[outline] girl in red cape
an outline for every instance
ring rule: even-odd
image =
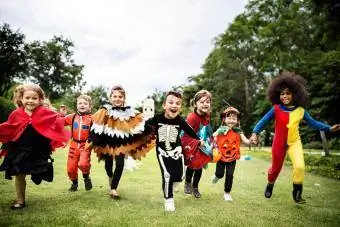
[[[2,165],[0,170],[5,172],[5,178],[10,180],[15,175],[15,184],[17,195],[17,199],[11,207],[11,209],[20,209],[25,207],[26,175],[31,175],[31,180],[36,184],[40,184],[42,180],[50,182],[53,181],[53,170],[52,159],[50,155],[55,148],[62,147],[66,144],[70,136],[68,132],[64,130],[64,120],[57,113],[41,106],[45,96],[43,90],[37,85],[31,84],[29,85],[24,85],[20,95],[23,106],[13,111],[6,122],[0,124],[0,142],[7,143],[8,147],[7,159]]]

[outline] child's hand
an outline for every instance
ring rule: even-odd
[[[256,133],[252,133],[251,137],[249,139],[251,144],[256,145],[258,142],[258,137]]]
[[[331,132],[335,132],[339,130],[340,130],[340,124],[336,124],[332,126],[331,126],[330,130]]]
[[[200,145],[199,145],[202,149],[205,145],[205,144],[203,140],[200,140]]]
[[[65,105],[60,105],[59,112],[62,116],[66,116],[67,114],[67,109]]]

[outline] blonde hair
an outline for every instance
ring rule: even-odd
[[[45,94],[43,90],[41,89],[39,85],[33,84],[25,84],[24,86],[23,84],[23,89],[22,89],[20,97],[22,98],[25,91],[33,91],[37,93],[39,98],[39,99],[44,100],[45,98]]]
[[[50,108],[52,105],[49,99],[47,98],[45,98],[42,103],[43,106],[47,105],[47,108]]]
[[[17,107],[22,107],[23,105],[21,98],[22,100],[22,94],[24,89],[24,85],[17,85],[19,86],[15,87],[13,94],[13,96],[12,100]]]
[[[190,105],[195,109],[197,108],[197,104],[196,106],[197,101],[201,99],[203,97],[207,96],[209,99],[211,103],[212,99],[212,96],[210,92],[206,90],[202,90],[198,91],[195,95],[194,98],[190,100]]]
[[[90,96],[83,94],[82,94],[77,97],[77,101],[80,99],[84,99],[86,101],[91,105],[92,105],[92,98]]]

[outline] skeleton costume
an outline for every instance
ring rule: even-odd
[[[186,133],[193,138],[199,140],[199,138],[194,131],[179,115],[173,119],[169,119],[165,117],[164,113],[163,113],[150,119],[147,123],[151,126],[155,128],[157,134],[156,147],[156,152],[158,161],[160,166],[162,177],[162,186],[164,194],[164,199],[173,198],[173,183],[182,181],[184,177],[184,159],[182,151],[180,136],[181,129]]]

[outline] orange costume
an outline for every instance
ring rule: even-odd
[[[221,153],[221,157],[220,161],[225,162],[231,162],[240,159],[240,134],[233,130],[228,130],[227,134],[225,135],[220,135],[216,136],[216,142],[218,149]]]
[[[82,174],[89,174],[91,165],[90,161],[91,151],[90,149],[85,149],[85,144],[87,140],[89,135],[92,122],[90,113],[78,114],[80,113],[75,113],[65,116],[65,126],[71,125],[72,140],[70,144],[70,147],[68,155],[67,168],[68,175],[71,180],[78,180],[78,167],[82,172]]]

